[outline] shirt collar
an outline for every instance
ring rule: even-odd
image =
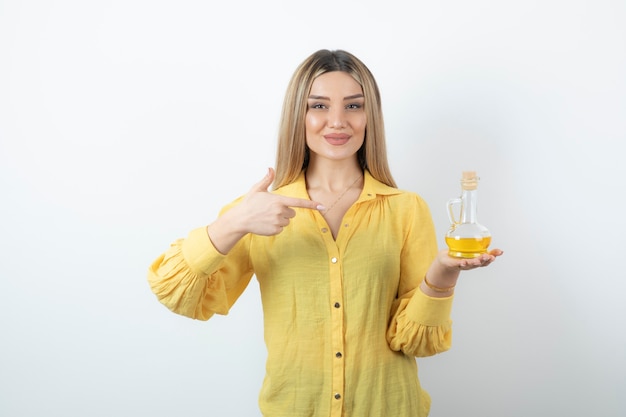
[[[364,170],[364,186],[358,201],[365,201],[373,199],[378,195],[392,195],[401,193],[401,191],[396,188],[387,185],[375,179],[368,170]],[[298,198],[308,199],[310,198],[306,189],[305,171],[303,170],[295,181],[276,190],[275,193],[281,195],[286,195]]]

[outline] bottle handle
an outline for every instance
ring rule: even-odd
[[[459,205],[461,205],[463,202],[461,198],[454,198],[449,200],[448,200],[447,204],[448,212],[448,216],[451,224],[455,225],[460,224],[460,218],[459,216],[459,220],[455,219],[454,206]]]

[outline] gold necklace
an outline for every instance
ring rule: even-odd
[[[326,209],[323,213],[325,215],[337,204],[348,191],[349,190],[361,179],[362,175],[359,175],[341,194],[332,204],[330,207]]]

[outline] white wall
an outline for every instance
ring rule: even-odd
[[[155,300],[146,282],[147,265],[175,239],[212,220],[221,206],[253,185],[273,163],[276,129],[284,90],[295,65],[319,48],[345,48],[365,60],[382,88],[392,169],[401,187],[421,193],[429,203],[441,238],[448,227],[444,201],[459,194],[458,179],[463,169],[476,169],[481,177],[479,217],[506,255],[489,269],[467,273],[458,287],[453,316],[456,325],[452,351],[419,361],[421,381],[433,396],[432,416],[623,416],[626,412],[626,323],[624,257],[624,167],[621,146],[626,138],[626,4],[623,0],[461,1],[249,1],[235,2],[118,0],[96,1],[0,0],[0,416],[255,416],[265,357],[258,290],[254,281],[230,315],[199,323],[170,313]]]

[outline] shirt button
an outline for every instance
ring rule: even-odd
[[[337,259],[338,258],[334,257],[332,259],[331,257],[331,261],[333,264],[337,263]]]
[[[339,400],[341,397],[342,396],[338,393],[337,392],[334,396],[335,399]]]
[[[327,233],[328,231],[328,229],[326,228],[322,228],[321,231],[323,233]]]
[[[334,305],[335,308],[340,308],[340,303],[338,302],[337,301]]]
[[[342,353],[341,352],[337,352],[336,355],[337,358],[341,358],[342,357]]]
[[[349,227],[349,225],[347,222],[345,225],[344,223],[344,227],[347,227],[345,228]]]

